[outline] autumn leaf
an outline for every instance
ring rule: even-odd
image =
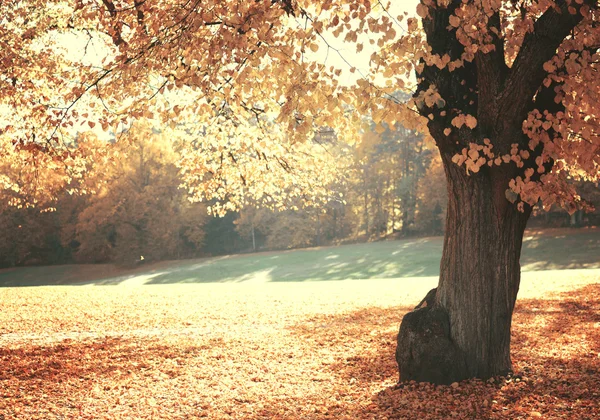
[[[471,129],[474,129],[477,125],[477,119],[471,115],[467,115],[465,118],[465,125]]]

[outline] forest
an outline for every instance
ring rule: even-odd
[[[443,235],[447,202],[443,168],[429,138],[402,127],[392,131],[388,126],[378,134],[372,122],[367,122],[362,140],[354,145],[345,144],[330,133],[319,134],[313,141],[327,156],[335,158],[337,178],[327,185],[327,200],[304,207],[299,199],[296,209],[271,207],[250,201],[236,211],[221,215],[208,213],[206,203],[190,203],[180,168],[186,145],[183,140],[175,141],[149,125],[136,124],[122,134],[119,141],[101,141],[94,132],[83,131],[74,139],[76,151],[86,156],[87,165],[82,175],[56,189],[51,200],[41,206],[13,204],[35,202],[40,191],[29,191],[27,184],[38,182],[35,167],[31,167],[26,151],[0,163],[5,182],[14,183],[19,189],[4,190],[0,218],[3,234],[0,240],[0,267],[86,263],[113,263],[126,268],[144,263],[255,251],[278,250],[415,237]],[[538,211],[531,224],[538,227],[594,226],[599,222],[598,211],[578,211],[571,216],[556,205],[550,212]],[[581,186],[584,199],[596,209],[600,207],[600,190],[589,181]],[[65,170],[58,165],[53,171]]]

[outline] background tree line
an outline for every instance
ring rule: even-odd
[[[0,228],[3,234],[0,243],[0,265],[84,263],[97,263],[112,262],[129,265],[141,260],[151,260],[183,258],[198,255],[204,238],[204,228],[207,218],[205,205],[189,203],[185,191],[179,189],[178,160],[178,145],[162,135],[143,125],[137,125],[118,141],[110,142],[99,140],[92,134],[79,135],[74,146],[78,152],[88,154],[87,165],[81,177],[75,177],[55,193],[50,208],[31,206],[11,205],[11,193],[3,194],[1,201]],[[3,164],[3,172],[17,181],[30,163],[7,159]],[[15,202],[27,202],[32,201],[21,199]],[[19,190],[17,194],[25,194],[28,192]]]
[[[338,144],[334,135],[326,134],[317,139],[340,164],[343,178],[329,186],[331,199],[321,207],[303,207],[299,202],[295,210],[275,210],[251,202],[237,212],[229,212],[223,217],[209,217],[205,203],[190,203],[186,190],[180,188],[181,180],[178,165],[184,146],[146,125],[136,124],[117,141],[104,141],[89,133],[80,134],[75,141],[75,147],[89,158],[81,174],[53,193],[52,208],[14,204],[35,201],[28,190],[5,190],[0,198],[0,266],[79,263],[115,263],[128,266],[141,262],[273,249],[287,249],[411,236],[439,235],[443,233],[447,201],[443,168],[439,157],[423,136],[403,127],[376,129],[374,124],[366,122],[362,142],[351,146]],[[530,223],[536,226],[556,226],[598,224],[598,212],[587,214],[580,212],[569,215],[557,207],[548,212],[539,212]],[[2,162],[3,175],[14,182],[30,183],[32,174],[32,161],[13,159]],[[600,193],[596,185],[582,185],[585,197],[600,208]]]

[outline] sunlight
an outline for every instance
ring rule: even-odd
[[[148,283],[154,278],[164,273],[157,272],[159,273],[150,274],[146,274],[134,276],[128,278],[119,283],[120,285],[127,286],[139,286],[144,285]]]
[[[324,0],[160,0],[110,0],[0,1],[0,418],[43,420],[55,418],[92,419],[423,419],[596,418],[598,413],[600,357],[600,212],[600,85],[600,7],[595,0]]]
[[[272,280],[271,272],[276,269],[276,266],[267,269],[249,273],[236,279],[236,282],[251,284],[263,284],[271,282]]]

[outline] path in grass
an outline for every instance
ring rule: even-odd
[[[436,277],[439,273],[439,263],[441,256],[442,238],[435,237],[307,249],[220,257],[197,260],[162,262],[123,273],[111,265],[101,265],[45,267],[33,267],[0,271],[0,286],[71,284],[88,281],[97,284],[148,284],[226,282],[287,282],[387,278]],[[541,232],[531,231],[526,232],[521,262],[524,272],[546,270],[588,268],[600,268],[600,229],[554,229]]]

